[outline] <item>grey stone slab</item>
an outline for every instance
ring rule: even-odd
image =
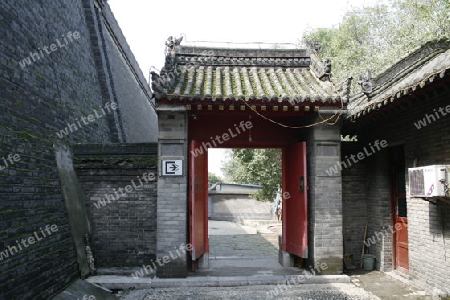
[[[115,299],[116,297],[112,295],[112,291],[107,289],[103,287],[100,287],[90,282],[81,280],[79,279],[74,282],[67,288],[62,292],[56,295],[53,299],[54,300],[79,299],[83,299],[83,297],[87,297],[84,299],[89,299],[90,296],[92,300],[93,299]]]
[[[286,275],[285,277],[288,282],[297,282],[300,284],[316,284],[337,283],[349,283],[350,281],[350,277],[346,275],[317,275],[317,276],[309,274],[303,275]]]

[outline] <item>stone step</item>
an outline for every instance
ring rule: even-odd
[[[86,281],[93,283],[112,290],[120,290],[132,288],[137,289],[162,288],[179,287],[231,287],[255,285],[287,285],[310,284],[348,283],[351,281],[348,275],[323,275],[319,276],[307,275],[298,275],[292,275],[246,276],[218,277],[209,276],[205,277],[171,278],[150,278],[146,277],[140,278],[136,278],[124,276],[110,275],[101,275],[89,277]]]

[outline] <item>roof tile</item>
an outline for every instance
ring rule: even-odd
[[[367,95],[363,93],[358,94],[351,98],[350,104],[348,106],[349,113],[348,117],[352,119],[356,119],[377,108],[381,108],[404,97],[414,92],[439,79],[450,76],[450,43],[445,41],[432,41],[415,50],[382,73],[374,80],[377,85],[371,93]]]
[[[166,65],[159,75],[152,72],[152,87],[158,100],[162,99],[186,101],[211,99],[215,100],[253,100],[278,102],[287,101],[294,103],[309,101],[333,104],[342,100],[346,102],[346,98],[337,92],[332,82],[320,80],[310,67],[311,57],[307,50],[253,49],[227,49],[199,48],[176,46],[166,55],[170,56],[166,61],[173,65]],[[322,62],[315,62],[315,68]]]

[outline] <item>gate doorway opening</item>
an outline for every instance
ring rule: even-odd
[[[216,274],[223,274],[223,269],[229,269],[240,274],[244,271],[250,275],[255,274],[279,267],[278,260],[279,243],[278,236],[282,234],[282,221],[274,214],[275,200],[281,201],[281,196],[276,200],[277,187],[281,187],[281,149],[262,149],[243,148],[239,149],[208,149],[208,231],[209,253],[209,269]]]
[[[278,243],[281,247],[278,256],[279,263],[283,266],[294,266],[294,258],[308,258],[308,250],[307,227],[308,222],[307,201],[306,142],[286,144],[279,148],[281,153],[281,168],[282,172],[281,184],[282,190],[281,199],[283,210],[283,217],[281,221],[281,238]],[[189,150],[189,241],[192,246],[191,257],[191,270],[206,269],[210,267],[210,260],[216,254],[211,252],[211,239],[208,226],[208,151],[200,151],[199,149],[207,150],[211,144],[191,139]],[[243,142],[238,148],[251,148]],[[262,145],[257,148],[269,148]],[[258,251],[254,249],[255,257]],[[274,203],[271,198],[269,203]],[[211,238],[218,241],[219,239]]]

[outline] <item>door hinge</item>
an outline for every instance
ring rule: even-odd
[[[299,181],[299,188],[300,192],[304,192],[305,188],[305,178],[304,176],[300,176]]]

